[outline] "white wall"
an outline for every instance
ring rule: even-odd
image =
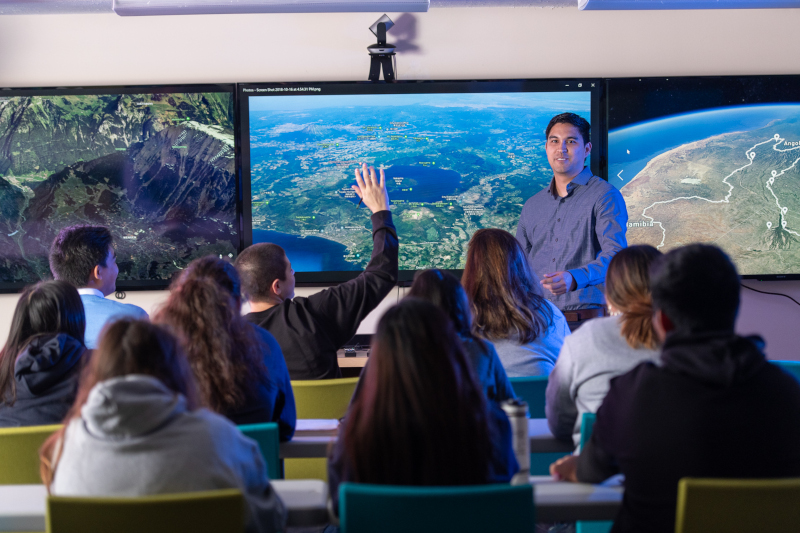
[[[399,79],[468,79],[547,77],[600,77],[800,73],[800,47],[795,46],[796,28],[800,26],[800,9],[691,11],[581,12],[574,8],[477,7],[433,9],[425,14],[388,14],[398,23],[389,33],[391,42],[397,43]],[[308,14],[201,16],[147,18],[119,17],[113,14],[80,15],[0,16],[0,87],[208,82],[365,80],[370,66],[365,47],[374,41],[367,28],[380,14]],[[800,308],[787,299],[744,291],[738,329],[744,333],[760,332],[767,339],[770,358],[800,359],[791,332],[800,319]],[[0,342],[4,342],[16,296],[0,294]],[[762,290],[787,292],[800,301],[800,282],[748,283]],[[131,292],[126,300],[151,311],[165,293]]]

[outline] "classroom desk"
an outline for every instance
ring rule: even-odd
[[[531,481],[534,487],[537,522],[566,522],[578,520],[610,520],[614,518],[621,503],[623,490],[619,485],[594,485],[553,481],[549,476],[532,476]],[[0,485],[0,532],[17,531],[45,531],[46,490],[43,485]],[[272,482],[276,491],[288,508],[288,525],[292,527],[313,527],[328,524],[327,499],[328,485],[320,480],[277,480]]]
[[[298,419],[295,434],[291,441],[280,443],[280,458],[320,458],[327,457],[328,445],[336,440],[335,420],[326,421],[330,423],[326,427],[323,421]],[[574,450],[573,443],[556,440],[550,432],[546,419],[530,419],[528,423],[531,453],[559,453],[569,454]]]
[[[47,494],[44,485],[1,485],[0,490],[0,532],[10,532],[45,531],[46,500]],[[288,511],[287,525],[293,527],[313,527],[328,523],[327,501],[328,489],[327,484],[320,480],[275,480],[271,482],[276,492],[285,504]]]

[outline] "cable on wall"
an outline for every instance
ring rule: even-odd
[[[769,295],[781,296],[789,299],[796,304],[800,306],[800,302],[795,299],[787,294],[771,292],[764,291],[753,288],[743,284],[741,284],[742,287],[758,293]]]

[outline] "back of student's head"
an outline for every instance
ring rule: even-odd
[[[213,255],[209,255],[192,261],[180,274],[177,284],[180,284],[190,279],[207,278],[213,280],[222,288],[228,291],[238,303],[242,298],[242,288],[239,274],[233,264],[226,260]]]
[[[345,435],[345,455],[356,481],[399,485],[451,485],[487,482],[490,445],[485,401],[451,322],[440,309],[429,302],[414,298],[405,298],[382,317],[373,340],[370,361],[363,378],[362,390],[349,410]]]
[[[651,272],[651,289],[654,307],[662,311],[674,325],[677,332],[694,333],[717,331],[733,332],[739,304],[740,281],[735,267],[728,256],[718,247],[705,244],[693,244],[670,251],[654,263]]]
[[[654,349],[658,343],[652,323],[653,306],[650,290],[650,267],[655,260],[663,254],[650,245],[637,245],[623,249],[614,256],[609,264],[606,276],[605,293],[608,304],[621,314],[621,333],[631,347]]]
[[[13,401],[16,396],[16,389],[14,375],[14,368],[17,357],[34,337],[45,334],[67,334],[82,343],[84,342],[85,319],[83,304],[75,287],[63,281],[45,281],[25,288],[21,294],[15,309],[5,347],[0,352],[0,398],[4,401]]]
[[[285,252],[279,245],[267,243],[259,243],[249,246],[235,260],[235,267],[240,276],[242,283],[242,289],[247,299],[254,302],[264,302],[270,297],[272,284],[275,280],[286,281],[287,260]]]
[[[194,270],[191,264],[187,269],[189,274],[179,277],[171,288],[170,296],[153,318],[154,322],[168,325],[180,336],[184,350],[196,379],[201,397],[214,410],[221,413],[233,412],[255,398],[260,383],[267,378],[260,345],[253,327],[241,317],[239,306],[230,290],[216,281],[223,275],[197,275],[201,269]],[[214,265],[203,259],[199,259],[207,273]]]
[[[62,229],[52,243],[49,257],[50,269],[55,279],[65,281],[79,288],[87,286],[92,271],[97,264],[105,268],[109,250],[113,242],[113,238],[108,228],[99,226],[73,226]]]
[[[474,313],[474,329],[480,336],[493,340],[512,338],[518,339],[522,343],[529,343],[545,333],[552,322],[553,312],[542,295],[542,290],[535,275],[531,270],[521,247],[515,237],[508,232],[500,229],[480,229],[473,234],[468,246],[467,257],[462,282],[472,304]]]
[[[408,297],[413,297],[427,300],[445,312],[451,320],[458,334],[464,336],[471,336],[472,316],[467,296],[459,280],[450,273],[437,269],[430,269],[418,272],[415,276],[413,283],[408,293]]]
[[[87,367],[82,375],[76,399],[64,422],[81,416],[81,409],[86,403],[93,388],[98,384],[111,379],[132,375],[146,375],[157,379],[173,392],[185,396],[189,410],[197,407],[197,396],[191,372],[178,341],[166,328],[146,321],[125,317],[111,322],[103,328],[97,348],[94,352]],[[66,425],[45,442],[40,451],[42,479],[47,485],[51,484],[60,453],[58,444],[63,438]]]

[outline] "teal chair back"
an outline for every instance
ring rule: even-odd
[[[241,432],[246,436],[256,441],[262,454],[267,466],[268,474],[270,479],[282,479],[279,454],[279,431],[277,423],[271,422],[238,426]]]
[[[585,446],[588,442],[591,437],[593,431],[593,427],[596,419],[596,413],[587,413],[582,414],[580,438],[579,450],[583,450]]]
[[[548,381],[548,376],[531,376],[529,377],[519,377],[509,378],[512,386],[517,397],[525,401],[528,405],[529,414],[530,418],[545,418],[545,393]]]
[[[528,404],[529,414],[530,418],[545,418],[545,394],[548,381],[548,376],[531,376],[529,377],[514,377],[509,379],[516,395],[519,399],[523,400]],[[532,453],[530,463],[531,475],[548,475],[550,464],[562,457],[565,454],[560,453]]]
[[[777,361],[772,361],[772,363],[777,365],[789,373],[793,375],[796,379],[800,380],[800,361]]]
[[[576,533],[608,533],[611,529],[613,525],[613,521],[578,521],[576,524]],[[583,413],[581,423],[580,446],[580,450],[582,450],[591,437],[596,417],[595,413]]]
[[[533,533],[535,525],[533,490],[531,485],[512,486],[505,484],[494,484],[452,487],[416,487],[364,484],[347,482],[340,485],[340,521],[342,533],[410,533],[439,533],[445,531],[457,531],[461,533],[483,533],[494,531],[509,533]]]

